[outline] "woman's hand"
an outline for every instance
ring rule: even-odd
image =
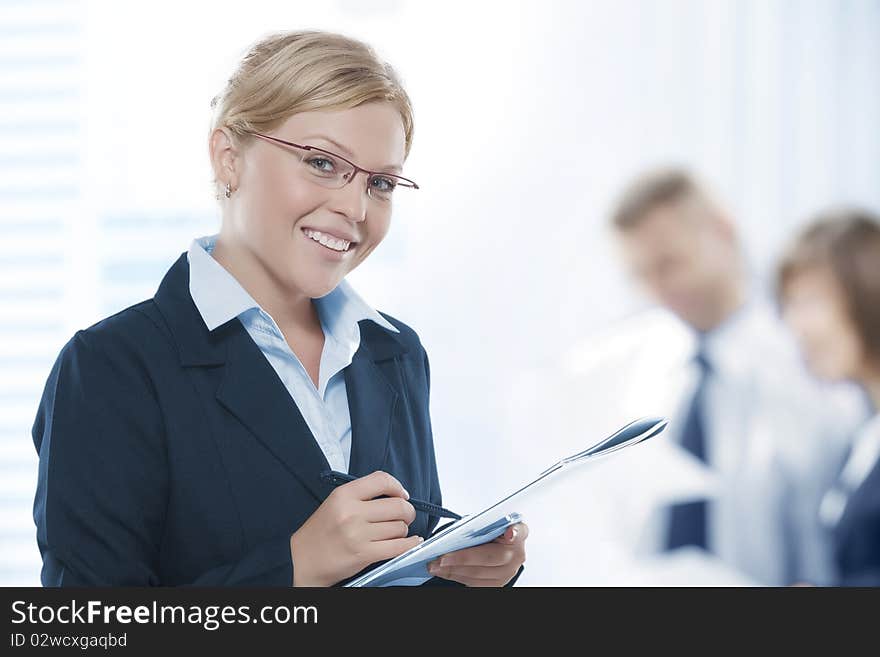
[[[408,527],[415,517],[415,510],[407,500],[409,496],[398,480],[384,471],[377,471],[336,488],[318,508],[292,536],[290,541],[294,575],[293,586],[329,586],[358,572],[371,563],[395,557],[422,542],[424,538],[417,536],[407,537]],[[381,495],[390,496],[382,499],[372,499]]]
[[[445,555],[429,564],[428,569],[430,574],[470,586],[481,586],[492,587],[503,586],[512,579],[525,560],[525,541],[528,535],[528,526],[524,523],[518,523],[508,528],[503,535],[488,543],[452,552]]]

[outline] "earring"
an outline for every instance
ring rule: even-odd
[[[232,192],[231,187],[229,182],[227,182],[225,188],[225,194],[226,198],[230,198]]]

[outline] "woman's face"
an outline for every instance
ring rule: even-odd
[[[326,295],[376,248],[389,230],[391,203],[367,196],[367,175],[359,171],[350,183],[339,189],[323,188],[303,171],[303,150],[254,137],[236,156],[234,192],[227,202],[224,229],[237,248],[249,250],[251,259],[259,262],[274,284],[286,292],[301,292],[314,299]],[[376,102],[345,110],[303,112],[290,117],[268,135],[291,142],[318,147],[344,157],[365,169],[400,174],[405,159],[405,133],[399,112],[390,103]],[[338,250],[342,245],[324,245],[309,236],[314,231],[350,242],[347,250]],[[326,166],[326,162],[317,162],[316,166]]]
[[[783,319],[793,332],[808,366],[814,374],[823,379],[834,381],[858,379],[864,358],[864,352],[861,340],[849,315],[844,295],[832,273],[826,269],[818,267],[795,273],[785,286],[783,302]]]

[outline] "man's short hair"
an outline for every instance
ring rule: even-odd
[[[690,172],[685,169],[676,167],[666,167],[647,172],[641,175],[625,189],[612,215],[612,223],[618,230],[627,230],[635,227],[651,212],[660,207],[676,204],[688,199],[703,195],[702,187]]]

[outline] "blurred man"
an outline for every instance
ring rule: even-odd
[[[685,547],[705,549],[757,583],[781,585],[804,579],[821,583],[830,580],[829,542],[815,518],[819,497],[843,458],[845,429],[857,420],[831,416],[824,397],[799,364],[795,351],[772,306],[752,290],[746,264],[732,219],[700,183],[684,170],[666,169],[644,174],[625,191],[611,219],[628,269],[650,296],[682,322],[693,337],[689,358],[680,365],[687,369],[687,380],[673,411],[668,435],[690,458],[706,467],[715,484],[713,495],[679,500],[659,508],[651,541],[654,550],[669,551]],[[653,382],[658,391],[669,385],[665,379]]]

